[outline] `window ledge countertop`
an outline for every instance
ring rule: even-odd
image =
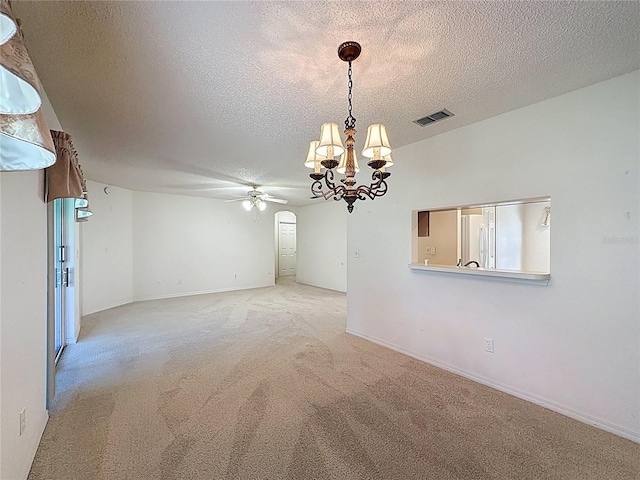
[[[427,265],[416,263],[410,263],[409,268],[413,270],[417,270],[455,274],[482,276],[503,278],[517,281],[519,280],[537,283],[541,283],[548,284],[550,277],[550,273],[534,272],[524,272],[508,270],[489,269],[470,267],[456,267],[441,265]]]

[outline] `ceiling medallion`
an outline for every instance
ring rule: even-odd
[[[369,126],[366,140],[362,155],[370,159],[367,165],[373,169],[371,185],[356,185],[355,174],[360,171],[354,151],[356,118],[352,116],[352,62],[358,58],[361,52],[361,47],[357,42],[349,41],[341,44],[338,49],[339,58],[348,63],[348,115],[345,121],[346,151],[342,143],[336,123],[324,123],[321,128],[320,141],[311,141],[304,165],[315,170],[310,176],[314,180],[311,186],[312,198],[323,198],[327,201],[331,196],[335,201],[346,200],[349,213],[353,211],[355,200],[375,199],[386,194],[388,188],[385,180],[391,175],[385,169],[393,165],[390,146],[385,125],[375,124]],[[344,177],[337,186],[334,182],[334,169]],[[340,160],[335,159],[339,156]]]

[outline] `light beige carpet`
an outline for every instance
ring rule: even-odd
[[[638,445],[345,333],[346,295],[286,281],[276,287],[130,304],[85,317],[79,343],[66,348],[59,367],[57,397],[29,478],[62,480],[171,479],[531,479],[640,479],[640,450]]]

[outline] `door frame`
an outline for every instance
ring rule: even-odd
[[[279,266],[280,244],[279,223],[296,224],[296,252],[297,250],[297,215],[295,212],[288,210],[278,210],[274,215],[274,260],[274,283],[279,277]],[[296,219],[293,221],[281,221],[280,217],[282,213],[287,213],[292,215]],[[297,257],[296,262],[297,264]],[[297,267],[296,270],[297,273]]]
[[[47,260],[48,264],[47,283],[47,342],[46,349],[47,365],[46,406],[48,410],[52,404],[55,393],[55,380],[56,366],[64,350],[65,346],[76,342],[80,328],[79,317],[79,284],[78,280],[79,252],[79,227],[75,220],[75,199],[64,198],[57,201],[50,201],[47,206]],[[62,302],[61,308],[60,350],[56,352],[56,327],[57,291],[56,284],[61,281],[64,273],[67,285],[60,291]],[[60,265],[60,251],[57,247],[61,242],[65,247],[64,255],[66,274],[61,267],[58,272]],[[61,216],[62,228],[60,233],[56,227],[56,219],[57,215]]]
[[[57,281],[56,264],[56,259],[54,218],[54,202],[48,202],[47,207],[47,277],[47,323],[46,368],[46,410],[51,408],[55,392],[55,319],[55,285]]]
[[[297,273],[297,222],[290,222],[282,221],[278,223],[278,247],[277,262],[278,276],[280,276],[280,258],[281,254],[280,249],[281,227],[281,225],[293,225],[294,227],[296,238],[296,243],[294,247],[296,256],[296,275]],[[294,276],[292,275],[285,275],[288,276]]]

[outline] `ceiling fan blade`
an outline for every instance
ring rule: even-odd
[[[287,204],[288,202],[288,200],[281,199],[272,197],[263,197],[263,200],[269,202],[277,203],[282,204]]]
[[[244,198],[239,198],[227,200],[224,200],[224,203],[234,202],[238,201],[242,201],[246,199],[246,198],[242,197]]]
[[[234,191],[238,194],[242,194],[240,190],[243,186],[220,186],[204,183],[192,184],[183,184],[166,184],[162,187],[173,190],[205,191],[213,191],[217,192],[228,191]]]

